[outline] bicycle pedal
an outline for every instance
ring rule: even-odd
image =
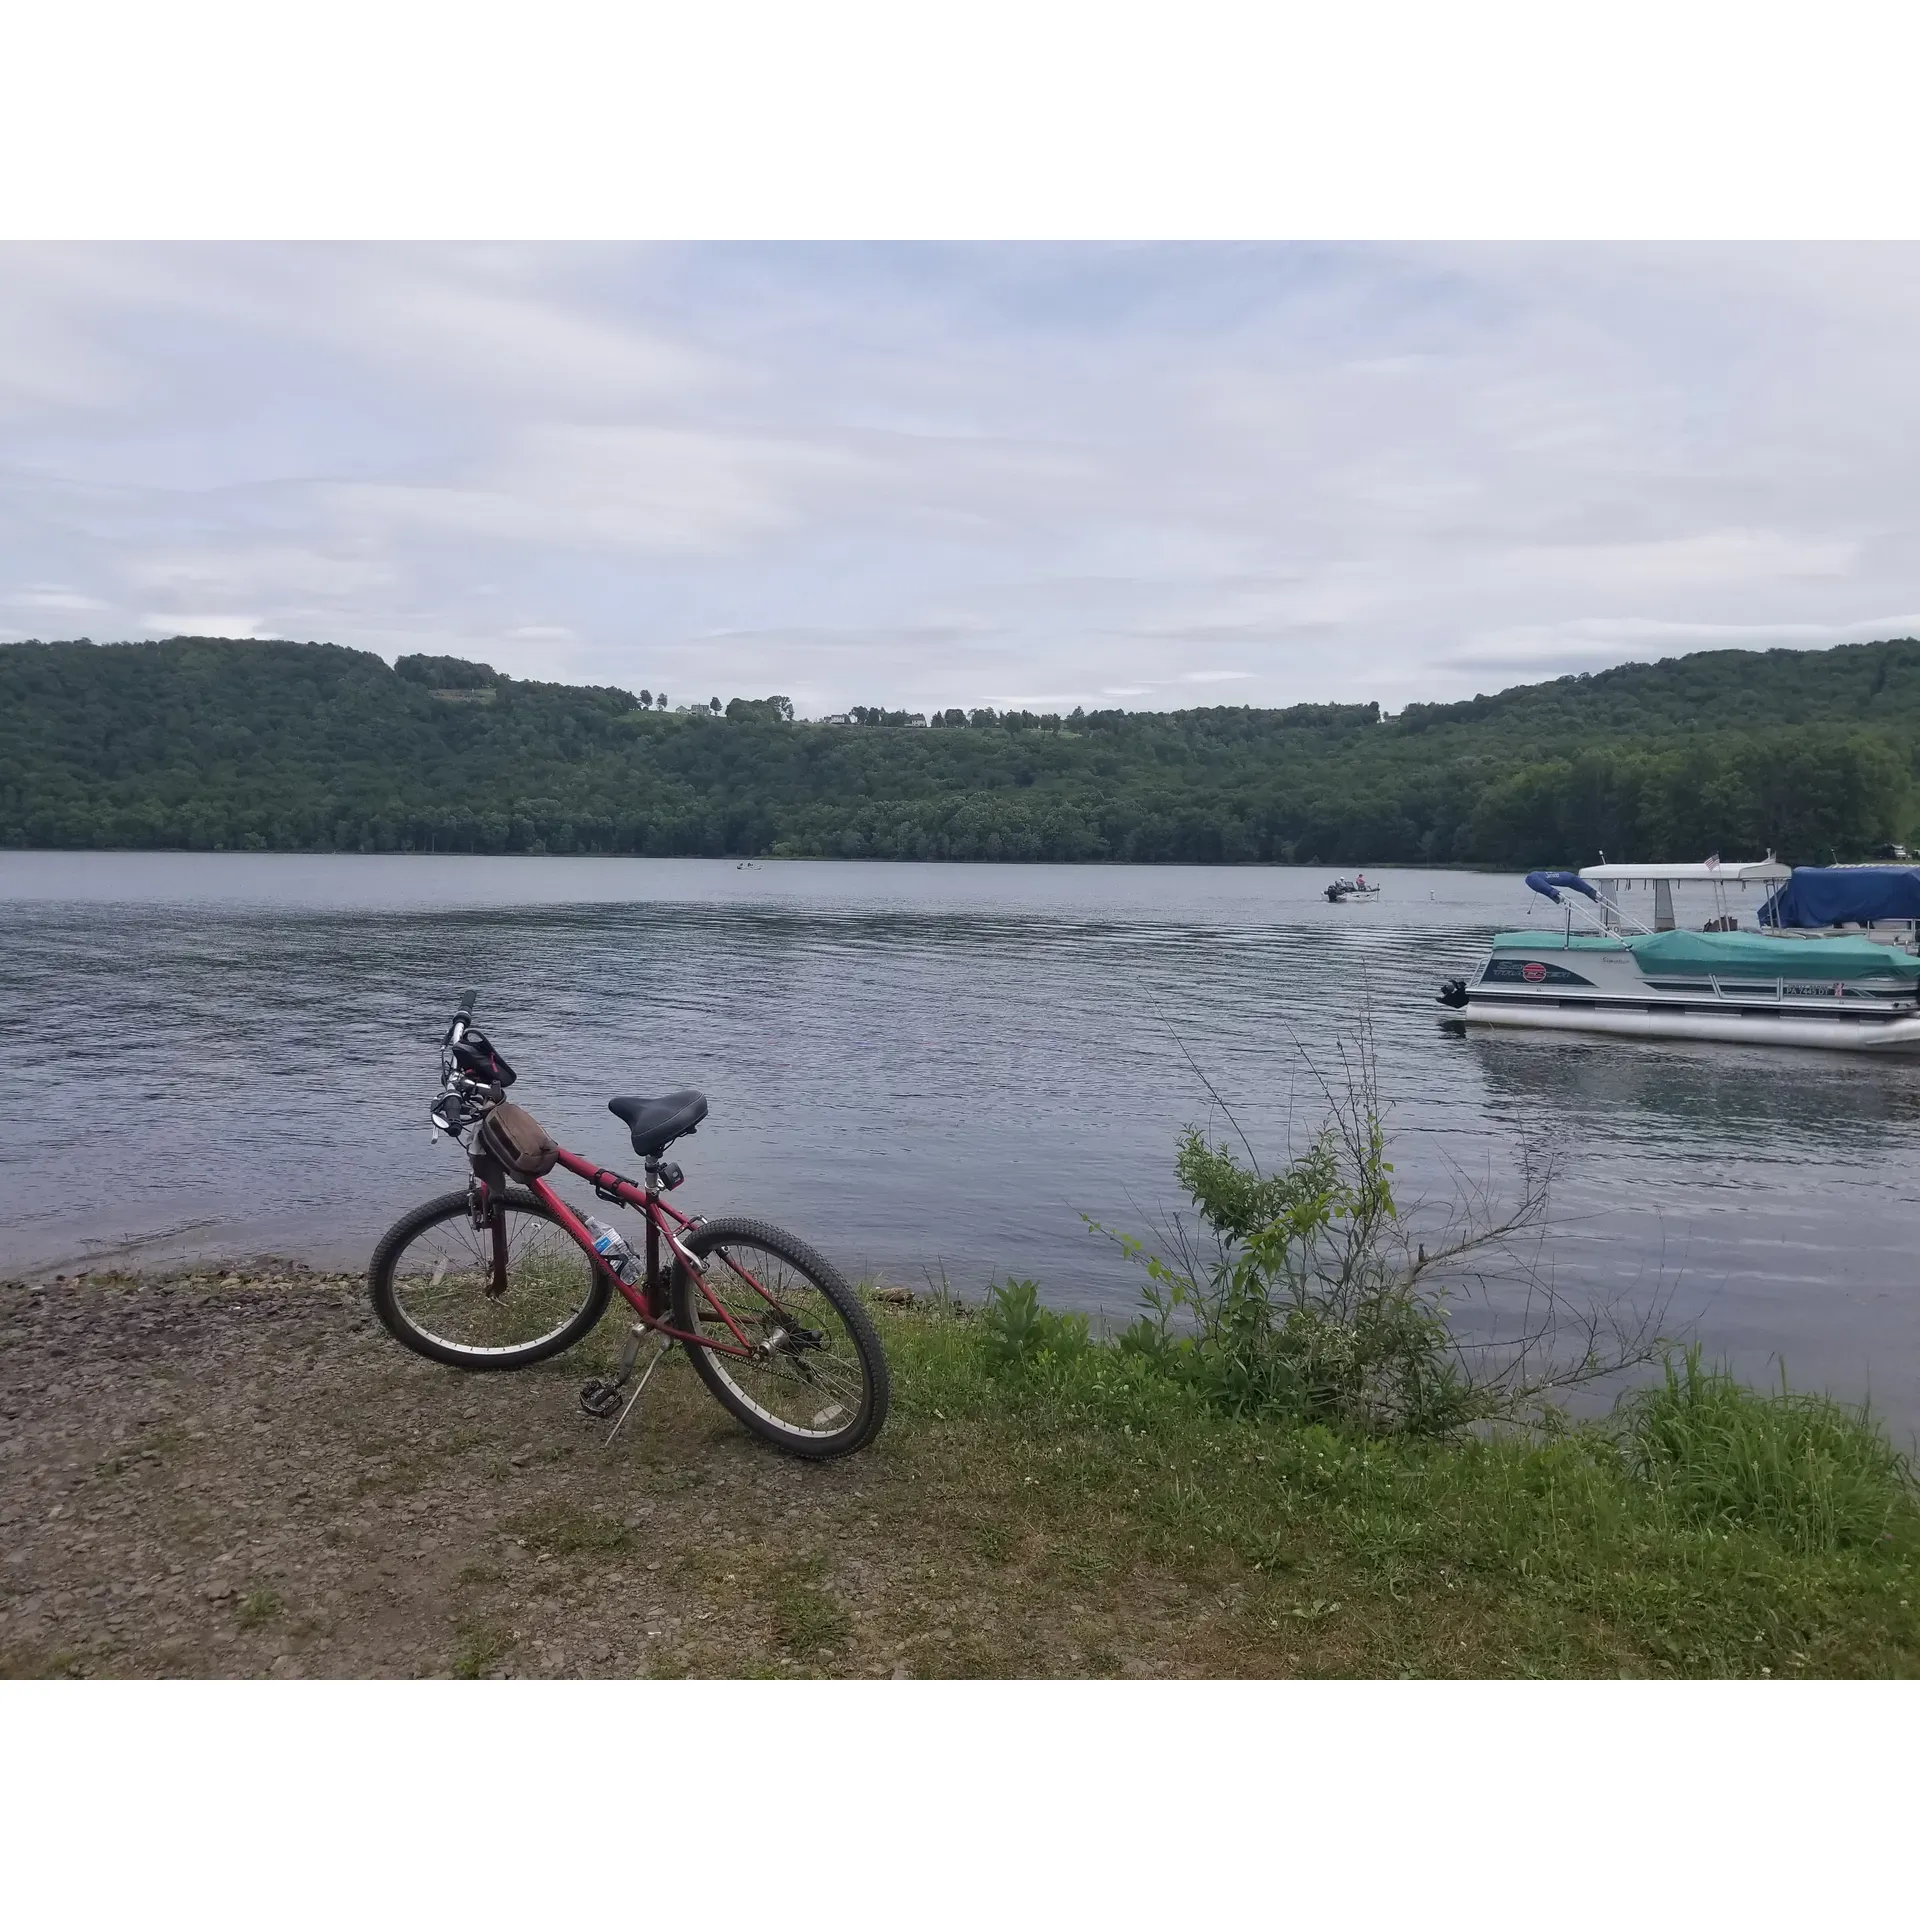
[[[619,1384],[596,1379],[585,1381],[578,1394],[581,1409],[590,1416],[603,1419],[612,1417],[622,1405],[622,1391]]]

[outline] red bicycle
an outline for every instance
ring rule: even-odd
[[[617,1291],[637,1316],[612,1379],[587,1381],[580,1402],[591,1415],[626,1418],[660,1358],[679,1344],[716,1398],[751,1431],[794,1454],[820,1459],[850,1453],[874,1439],[886,1418],[891,1389],[883,1349],[857,1296],[829,1262],[794,1236],[755,1220],[689,1217],[664,1198],[684,1177],[660,1155],[707,1117],[708,1102],[698,1091],[610,1099],[608,1109],[628,1125],[644,1185],[564,1149],[505,1093],[517,1076],[471,1021],[476,995],[467,992],[442,1042],[441,1092],[430,1105],[433,1126],[465,1148],[471,1168],[467,1188],[424,1202],[389,1229],[373,1256],[368,1281],[374,1311],[396,1339],[429,1359],[469,1370],[517,1369],[571,1348],[594,1328]],[[545,1178],[556,1165],[589,1183],[597,1200],[644,1216],[643,1252],[636,1253],[614,1229],[566,1204]],[[649,1337],[662,1343],[630,1399],[622,1398]]]

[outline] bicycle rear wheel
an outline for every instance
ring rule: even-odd
[[[369,1269],[370,1300],[383,1324],[402,1343],[436,1362],[471,1370],[502,1370],[529,1366],[571,1347],[597,1323],[610,1299],[612,1287],[580,1246],[531,1194],[510,1190],[494,1199],[503,1210],[507,1243],[506,1285],[494,1292],[492,1230],[473,1228],[466,1192],[446,1194],[419,1206],[391,1228],[376,1251]]]
[[[891,1394],[885,1355],[870,1320],[846,1282],[824,1258],[789,1233],[754,1220],[724,1219],[705,1223],[686,1239],[687,1247],[703,1261],[702,1286],[676,1264],[672,1295],[675,1324],[685,1331],[738,1345],[728,1319],[744,1338],[745,1353],[687,1343],[689,1358],[709,1390],[748,1429],[791,1453],[818,1459],[848,1454],[871,1442],[884,1424]]]

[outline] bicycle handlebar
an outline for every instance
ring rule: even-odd
[[[455,1052],[469,1030],[477,998],[477,990],[467,989],[459,996],[455,1013],[442,1042],[441,1096],[432,1103],[431,1110],[436,1125],[457,1140],[469,1116],[459,1094],[451,1090],[462,1071]]]
[[[443,1050],[450,1049],[459,1043],[469,1026],[477,998],[476,990],[468,989],[460,995],[455,1013],[442,1041]]]

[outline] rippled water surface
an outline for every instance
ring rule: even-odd
[[[386,1224],[416,1198],[460,1184],[463,1163],[426,1126],[438,1036],[457,990],[477,986],[483,1024],[522,1075],[514,1093],[572,1147],[612,1162],[630,1158],[608,1096],[699,1086],[713,1117],[677,1150],[697,1209],[764,1213],[855,1267],[977,1290],[1007,1272],[1034,1275],[1056,1301],[1125,1314],[1138,1280],[1080,1216],[1138,1232],[1172,1201],[1171,1151],[1182,1124],[1223,1125],[1201,1072],[1266,1159],[1315,1119],[1314,1061],[1371,1006],[1403,1193],[1442,1200],[1463,1176],[1509,1189],[1522,1142],[1553,1152],[1560,1166],[1547,1258],[1568,1286],[1630,1301],[1670,1292],[1669,1320],[1755,1373],[1780,1353],[1797,1381],[1872,1394],[1904,1430],[1920,1423],[1914,1266],[1920,1062],[1539,1035],[1457,1036],[1437,1026],[1434,989],[1529,910],[1518,879],[1447,872],[1386,872],[1379,902],[1328,906],[1314,871],[202,855],[0,854],[0,1039],[10,1111],[0,1135],[0,1272],[54,1271],[134,1242],[153,1262],[266,1249],[360,1266]]]

